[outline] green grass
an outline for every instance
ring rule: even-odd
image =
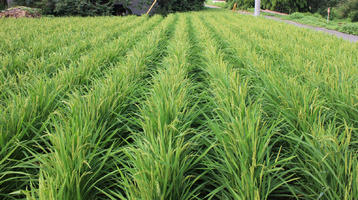
[[[354,200],[358,194],[356,184],[358,180],[358,110],[357,45],[332,36],[290,26],[267,19],[238,14],[220,9],[149,17],[123,17],[12,19],[0,19],[0,36],[7,39],[0,43],[0,199],[82,200],[103,199],[173,199],[339,199]]]

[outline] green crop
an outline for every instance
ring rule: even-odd
[[[355,200],[358,192],[358,45],[335,37],[260,18],[219,10],[171,14],[167,16],[122,17],[14,19],[0,19],[0,199],[82,200],[103,199],[167,200],[190,199],[336,199]]]

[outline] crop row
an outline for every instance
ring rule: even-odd
[[[343,199],[352,200],[358,196],[358,95],[358,49],[356,45],[333,37],[266,20],[224,11],[202,11],[198,12],[171,14],[167,16],[109,18],[63,18],[32,20],[1,20],[0,36],[15,36],[0,45],[0,176],[0,198],[11,199],[191,199]]]

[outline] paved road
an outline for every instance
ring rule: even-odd
[[[205,3],[205,7],[210,8],[219,8],[221,7],[210,5],[206,5]]]
[[[264,16],[265,18],[274,20],[297,26],[298,27],[305,28],[317,31],[323,32],[329,34],[334,35],[345,40],[347,40],[351,42],[358,42],[358,36],[353,35],[340,32],[334,30],[330,30],[325,28],[318,27],[307,25],[301,24],[293,21],[281,19],[277,17],[269,16]],[[205,5],[206,7],[211,8],[220,8],[220,7],[208,5]],[[242,12],[238,11],[239,13],[244,14],[251,14],[253,13],[246,12]]]

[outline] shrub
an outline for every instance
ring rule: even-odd
[[[110,15],[111,12],[113,8],[113,2],[107,1],[93,1],[93,2],[85,0],[62,0],[55,4],[54,14],[59,15],[78,15],[85,16],[106,15]]]
[[[262,5],[266,8],[272,10],[274,10],[287,13],[298,12],[303,12],[307,11],[307,7],[308,3],[306,0],[283,0],[285,1],[279,0],[262,0]]]
[[[290,15],[289,16],[288,18],[292,20],[295,19],[301,19],[305,17],[306,16],[302,13],[296,12]]]
[[[355,11],[351,11],[348,15],[348,17],[353,21],[351,22],[355,22],[358,21],[358,10],[354,10]],[[356,8],[358,9],[358,7]]]
[[[300,11],[308,11],[308,4],[306,0],[283,0],[285,1],[279,0],[261,0],[261,8],[266,9],[274,10],[282,12],[290,13]],[[233,6],[235,2],[239,8],[245,9],[249,8],[254,7],[256,1],[252,0],[228,0],[229,5],[231,5],[231,9]]]
[[[115,4],[119,3],[125,6],[131,3],[133,0],[15,0],[14,4],[24,6],[41,8],[44,14],[56,15],[59,16],[74,15],[87,16],[106,15],[110,15],[113,11]],[[199,10],[199,9],[203,8],[205,0],[158,0],[158,5],[157,12],[163,14],[179,11]],[[152,0],[143,0],[139,4],[143,4],[150,5],[152,2]]]
[[[205,0],[159,0],[158,3],[159,8],[158,8],[157,12],[164,14],[173,12],[182,11],[199,10],[203,8]]]
[[[327,8],[329,7],[333,7],[337,5],[339,1],[337,0],[309,0],[311,1],[305,0],[261,0],[261,8],[266,9],[289,13],[298,12],[305,12],[318,13],[324,16],[328,15],[327,14]],[[252,0],[227,0],[229,7],[230,8],[234,7],[233,6],[235,2],[239,8],[245,9],[249,8],[254,7],[256,1]],[[352,1],[356,1],[358,0],[354,0]],[[348,0],[351,1],[353,0]]]
[[[311,0],[306,2],[308,3],[308,8],[310,12],[314,13],[318,13],[322,15],[323,16],[327,16],[327,11],[328,7],[332,7],[336,6],[339,2],[339,0]]]
[[[349,23],[347,24],[346,24],[339,28],[339,31],[351,34],[358,35],[358,23]]]
[[[5,0],[0,0],[0,10],[2,10],[6,8],[7,6],[7,1]]]
[[[51,14],[59,16],[70,15],[90,16],[99,15],[108,15],[112,12],[113,6],[114,1],[110,0],[62,0],[58,1],[54,0],[15,0],[15,5],[22,5],[30,7],[34,7],[41,8],[44,14]]]
[[[349,18],[354,22],[358,21],[358,0],[345,0],[337,6],[337,13],[338,17],[343,18]]]

